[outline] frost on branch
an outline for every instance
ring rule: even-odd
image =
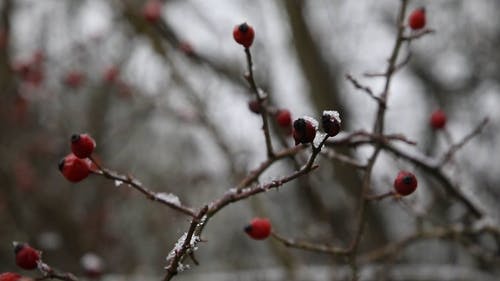
[[[170,263],[172,259],[174,259],[178,253],[182,253],[182,249],[187,237],[188,233],[186,232],[179,238],[174,247],[170,252],[166,258],[167,262]],[[193,235],[190,240],[189,243],[187,251],[184,253],[187,254],[192,253],[198,249],[198,244],[201,240],[199,236],[195,235]],[[181,272],[190,268],[189,265],[185,265],[180,262],[178,264],[177,271]]]
[[[179,198],[175,194],[169,193],[158,193],[155,195],[155,199],[162,202],[178,206],[182,205],[181,204],[181,202]]]

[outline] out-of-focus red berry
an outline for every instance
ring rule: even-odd
[[[261,112],[261,106],[258,100],[252,100],[248,102],[248,106],[251,112],[258,114],[262,113]]]
[[[84,75],[80,71],[72,70],[66,74],[66,76],[64,79],[64,83],[68,86],[72,88],[77,88],[82,85],[82,84],[84,80]]]
[[[153,23],[157,22],[161,17],[162,4],[161,1],[157,0],[149,0],[143,7],[142,14],[143,16],[148,22]]]
[[[0,281],[20,281],[22,277],[22,276],[16,273],[10,272],[5,272],[0,274]]]
[[[443,110],[439,109],[438,109],[431,114],[430,120],[430,124],[433,129],[442,129],[445,127],[447,119],[446,115]]]
[[[38,262],[39,260],[40,262],[40,252],[27,244],[23,243],[18,243],[13,246],[16,248],[14,248],[16,264],[20,267],[27,270],[31,270],[37,268]]]
[[[115,82],[120,72],[117,66],[112,65],[107,68],[103,76],[104,80],[108,83],[112,83]]]
[[[408,24],[412,30],[418,30],[424,28],[426,24],[426,11],[424,7],[420,7],[411,12],[408,19]]]
[[[291,114],[289,110],[285,109],[280,109],[277,114],[276,116],[276,120],[279,126],[283,128],[288,128],[291,126],[292,122]]]
[[[394,181],[394,189],[396,190],[397,194],[404,196],[408,195],[412,193],[416,190],[417,186],[417,180],[414,174],[411,173],[407,171],[400,171],[396,177]]]

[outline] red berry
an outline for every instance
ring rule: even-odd
[[[96,142],[95,141],[92,137],[87,134],[73,134],[71,137],[71,149],[74,154],[79,158],[85,158],[90,157],[92,153],[96,146]]]
[[[115,82],[119,74],[119,69],[115,66],[113,65],[107,68],[104,74],[104,79],[106,82],[111,83]]]
[[[251,220],[250,224],[245,227],[244,230],[251,238],[258,240],[262,240],[268,237],[271,233],[271,224],[268,218],[255,218]]]
[[[84,79],[84,75],[80,72],[75,70],[68,72],[64,80],[64,83],[68,86],[72,88],[77,88],[82,84]]]
[[[31,270],[37,268],[37,264],[40,259],[40,252],[27,244],[21,243],[14,243],[14,248],[16,264],[20,267],[24,269]]]
[[[280,126],[283,128],[288,128],[291,126],[292,120],[290,111],[286,109],[283,109],[279,110],[276,116],[276,120],[279,126]]]
[[[313,142],[316,135],[317,126],[317,122],[315,119],[308,117],[304,117],[306,118],[300,118],[294,121],[293,126],[293,135],[295,142],[296,145],[300,143],[304,144],[308,143]]]
[[[38,65],[42,64],[45,59],[45,56],[42,50],[41,49],[37,49],[33,54],[32,56],[32,60],[33,64]]]
[[[252,100],[248,102],[248,106],[251,112],[252,111],[253,113],[260,114],[261,112],[261,108],[260,104],[258,100]]]
[[[233,30],[233,37],[235,41],[239,44],[244,46],[246,48],[250,47],[252,44],[254,39],[254,35],[255,35],[253,27],[249,25],[246,23],[242,23],[242,24],[235,26]]]
[[[143,16],[148,22],[153,23],[157,22],[161,17],[162,4],[161,1],[157,0],[149,0],[143,7],[142,14]]]
[[[443,110],[438,109],[431,114],[430,123],[433,129],[442,129],[445,127],[447,119],[446,115]]]
[[[417,186],[417,180],[414,174],[411,173],[407,171],[400,171],[394,181],[394,187],[397,193],[404,196],[408,195],[412,193],[416,190]]]
[[[422,7],[416,9],[410,13],[408,20],[408,24],[412,30],[418,30],[424,28],[426,24],[426,11],[424,7]]]
[[[180,41],[178,46],[179,50],[185,54],[185,55],[190,56],[194,56],[195,54],[194,50],[192,46],[189,42],[184,41]]]
[[[324,131],[328,136],[332,137],[336,135],[340,132],[340,127],[341,121],[339,113],[336,111],[323,111],[322,118],[322,126]]]
[[[90,174],[92,166],[92,162],[88,159],[81,159],[71,153],[69,154],[60,161],[58,165],[59,169],[65,178],[71,182],[78,182],[86,178]]]
[[[16,273],[9,272],[5,272],[5,273],[0,274],[0,281],[20,281],[22,276]]]

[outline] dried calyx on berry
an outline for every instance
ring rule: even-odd
[[[300,118],[296,119],[293,124],[293,136],[296,145],[301,143],[304,144],[313,142],[316,135],[318,125],[317,121],[313,118],[307,116]]]
[[[41,257],[41,252],[33,248],[25,243],[13,242],[16,264],[20,267],[27,270],[31,270],[37,268],[39,262]]]
[[[252,44],[254,39],[255,33],[253,27],[249,25],[246,22],[239,25],[236,25],[233,30],[233,37],[235,41],[239,44],[244,46],[245,48],[249,48]]]
[[[329,111],[323,111],[322,118],[322,126],[324,131],[328,136],[332,137],[337,135],[340,131],[341,120],[339,112],[331,110]]]

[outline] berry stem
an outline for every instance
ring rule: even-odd
[[[247,60],[248,74],[246,77],[249,84],[256,97],[261,109],[260,114],[262,118],[264,135],[266,144],[267,155],[270,160],[275,157],[273,149],[271,137],[270,133],[268,117],[268,113],[266,108],[267,96],[261,94],[257,85],[254,78],[253,69],[253,62],[251,53],[248,47],[245,50],[246,58]]]

